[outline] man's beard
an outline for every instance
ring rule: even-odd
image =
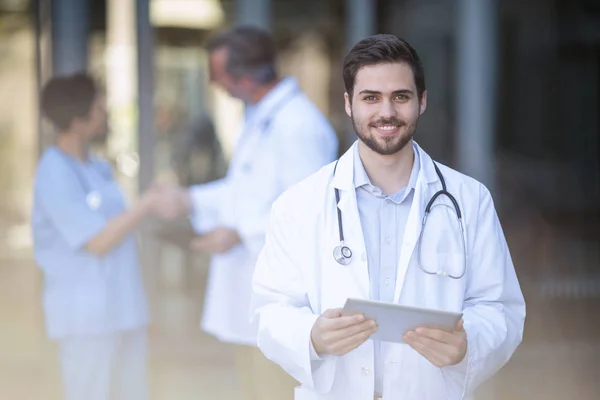
[[[351,118],[353,126],[357,135],[363,143],[364,143],[373,151],[381,155],[390,155],[395,154],[402,150],[412,139],[417,125],[416,120],[414,125],[407,125],[406,123],[395,118],[385,119],[380,119],[377,121],[366,125],[363,133],[357,126],[353,116]],[[370,136],[367,131],[372,127],[382,126],[380,125],[394,125],[400,128],[407,126],[408,130],[404,135],[399,138],[395,136],[383,138],[384,143],[380,143],[374,135]]]

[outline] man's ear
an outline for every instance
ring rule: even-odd
[[[425,112],[427,105],[427,91],[424,91],[422,95],[421,101],[420,104],[420,110],[419,115],[421,115]]]
[[[346,91],[344,94],[345,105],[345,109],[346,113],[349,117],[352,117],[352,113],[351,102],[349,95]]]

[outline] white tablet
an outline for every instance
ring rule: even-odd
[[[366,318],[375,320],[378,325],[378,331],[370,337],[371,339],[392,342],[403,343],[403,335],[407,332],[420,326],[440,329],[452,332],[462,317],[462,313],[449,312],[445,311],[412,307],[378,301],[349,298],[343,308],[342,314],[346,315],[363,314]]]

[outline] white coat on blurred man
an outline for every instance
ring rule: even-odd
[[[226,177],[220,180],[191,187],[189,192],[193,209],[192,220],[196,230],[202,235],[192,243],[192,249],[212,254],[202,322],[202,328],[222,341],[238,345],[238,358],[244,390],[250,399],[292,399],[295,382],[274,364],[264,358],[256,346],[257,326],[251,323],[248,312],[251,292],[251,283],[255,262],[264,243],[265,230],[272,203],[285,189],[316,171],[336,158],[338,147],[337,137],[327,120],[301,90],[294,78],[280,78],[275,69],[276,55],[273,40],[267,32],[253,27],[239,27],[213,38],[208,45],[211,81],[246,103],[245,119]]]

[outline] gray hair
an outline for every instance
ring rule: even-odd
[[[236,78],[240,78],[244,76],[249,76],[255,81],[262,84],[271,82],[277,78],[277,73],[275,65],[276,61],[276,51],[274,42],[272,37],[266,30],[252,26],[240,26],[231,30],[218,34],[210,39],[207,46],[208,51],[211,52],[225,48],[227,51],[227,62],[226,66],[227,72]]]

